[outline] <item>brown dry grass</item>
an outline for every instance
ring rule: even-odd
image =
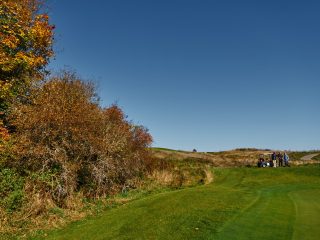
[[[161,184],[166,185],[168,185],[172,183],[174,179],[174,175],[172,171],[166,170],[155,170],[150,176],[150,178]]]
[[[179,151],[159,149],[153,149],[152,151],[155,158],[175,161],[173,160],[182,160],[193,159],[199,162],[205,163],[210,165],[214,167],[235,167],[252,166],[256,166],[258,160],[260,155],[267,155],[272,153],[273,151],[254,149],[239,149],[227,151],[206,153],[207,152],[195,152]],[[290,161],[290,165],[297,166],[295,165],[315,164],[320,162],[316,160],[304,160],[306,161],[295,159],[294,158]],[[300,152],[290,152],[289,150],[288,155],[292,154],[293,156],[297,153],[302,153]],[[305,152],[306,155],[311,153]]]
[[[21,211],[9,214],[0,208],[0,239],[2,234],[17,235],[22,238],[37,230],[46,230],[63,226],[72,221],[80,220],[86,216],[91,214],[90,209],[85,210],[82,200],[83,198],[83,194],[79,193],[66,201],[68,205],[68,208],[62,209],[56,206],[56,205],[48,193],[28,193],[28,204],[25,204]]]
[[[205,180],[205,184],[208,184],[214,181],[214,176],[211,170],[210,169],[206,169],[205,172],[205,176],[206,176]]]
[[[244,151],[239,150],[235,150],[220,152],[213,153],[197,152],[196,153],[192,152],[168,151],[170,150],[153,150],[153,153],[156,158],[162,159],[183,160],[192,158],[201,162],[207,163],[215,167],[225,167],[255,165],[257,161],[260,154],[266,154],[271,152],[262,150],[248,150]]]

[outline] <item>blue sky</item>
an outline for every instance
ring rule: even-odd
[[[97,82],[103,107],[116,102],[122,107],[131,120],[148,128],[153,136],[155,146],[186,150],[215,151],[244,147],[302,150],[320,149],[320,1],[289,1],[187,0],[115,0],[67,1],[49,0],[51,20],[56,26],[56,56],[50,65],[51,70],[61,69],[66,66],[77,71],[80,76]]]

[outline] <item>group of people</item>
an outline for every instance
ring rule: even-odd
[[[265,159],[265,157],[261,155],[258,162],[258,167],[284,167],[289,166],[289,157],[287,153],[285,151],[283,154],[279,152],[278,153],[274,152],[270,155],[267,156],[269,157],[266,157],[270,159]]]

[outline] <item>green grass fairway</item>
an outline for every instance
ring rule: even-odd
[[[284,239],[320,239],[320,166],[305,166],[304,167],[268,169],[246,168],[214,169],[215,180],[212,184],[152,195],[132,202],[114,209],[108,210],[100,216],[74,223],[63,229],[49,232],[46,239],[135,239],[224,239],[228,240],[241,239],[269,240]],[[42,239],[41,235],[38,239]]]

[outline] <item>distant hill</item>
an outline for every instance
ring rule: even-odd
[[[213,152],[196,152],[177,150],[170,149],[164,148],[152,148],[153,156],[160,159],[175,160],[192,160],[202,162],[214,166],[218,167],[247,166],[255,166],[257,162],[260,155],[265,155],[266,157],[273,152],[273,150],[267,149],[243,148],[236,149],[227,151]],[[287,151],[290,157],[291,164],[296,165],[307,163],[317,163],[320,161],[320,151]],[[301,158],[310,154],[315,154],[318,153],[318,155],[312,158],[312,160],[305,161],[301,160]],[[277,152],[279,150],[274,150]]]

